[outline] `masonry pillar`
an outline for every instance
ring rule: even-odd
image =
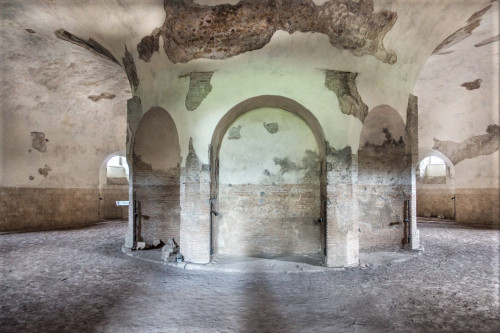
[[[129,193],[128,228],[125,240],[125,248],[133,248],[134,244],[134,218],[133,203],[135,199],[134,190],[134,180],[133,157],[134,141],[138,126],[142,116],[142,106],[140,98],[135,96],[127,101],[127,130],[126,153],[127,162],[129,167]]]
[[[185,261],[203,264],[210,262],[210,173],[209,169],[202,165],[197,156],[192,143],[192,139],[189,140],[189,153],[186,160],[186,165],[182,168],[181,175],[180,203],[181,207],[180,241],[181,245],[180,251],[184,256]]]
[[[419,230],[417,228],[417,211],[416,207],[417,203],[416,188],[416,174],[418,159],[418,97],[410,94],[408,102],[406,127],[410,143],[411,165],[411,217],[411,224],[410,228],[411,232],[410,247],[414,250],[418,249],[420,246]]]
[[[357,183],[357,156],[353,155],[350,146],[340,150],[336,150],[330,147],[327,157],[327,198],[328,202],[327,207],[327,249],[326,266],[331,267],[342,267],[357,266],[359,259],[359,240],[357,214],[356,181]]]

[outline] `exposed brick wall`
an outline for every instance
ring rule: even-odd
[[[168,238],[172,237],[176,242],[180,242],[180,199],[179,170],[172,170],[168,173],[152,169],[147,165],[136,158],[134,162],[133,170],[134,174],[134,196],[138,203],[140,212],[138,226],[138,240],[151,245],[156,238],[166,242]]]
[[[421,217],[430,214],[433,218],[442,215],[446,217],[444,218],[450,219],[454,219],[454,201],[450,198],[454,197],[455,193],[454,189],[435,189],[430,188],[426,189],[418,189],[417,194],[417,215]]]
[[[404,235],[404,201],[411,197],[411,172],[409,156],[405,152],[405,143],[396,144],[388,143],[378,146],[369,144],[359,151],[358,195],[359,209],[360,248],[373,247],[371,246],[383,247],[402,246]]]
[[[298,184],[266,185],[260,184],[236,185],[220,184],[219,191],[219,214],[217,226],[219,254],[279,254],[318,253],[321,248],[321,226],[317,221],[320,216],[320,190],[319,185],[311,184]]]
[[[99,195],[101,199],[99,202],[99,219],[127,219],[127,206],[116,206],[116,201],[128,201],[128,186],[114,186],[111,188],[109,187],[99,190]]]
[[[456,188],[456,221],[462,223],[488,225],[498,227],[500,227],[500,208],[499,204],[500,192],[499,188]]]
[[[0,231],[12,231],[35,230],[50,229],[70,227],[90,224],[98,221],[98,211],[99,193],[97,188],[93,189],[77,188],[30,188],[4,187],[0,189]]]

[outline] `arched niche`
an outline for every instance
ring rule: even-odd
[[[417,203],[417,216],[426,218],[430,217],[437,218],[437,217],[454,220],[456,216],[455,187],[455,167],[449,158],[440,152],[432,149],[424,148],[419,148],[419,156],[416,173]],[[446,167],[446,176],[433,179],[422,178],[419,171],[420,164],[429,157],[436,157],[443,161]]]
[[[101,164],[99,170],[99,220],[120,219],[126,219],[128,206],[117,206],[115,201],[128,201],[128,182],[109,182],[107,169],[108,163],[111,159],[118,157],[123,157],[124,164],[126,163],[125,152],[124,150],[108,155]]]
[[[281,96],[258,96],[245,101],[235,106],[221,119],[213,135],[211,145],[211,210],[218,215],[211,214],[211,240],[212,254],[257,255],[308,254],[317,253],[321,258],[326,242],[326,213],[324,205],[326,189],[326,145],[323,132],[319,123],[312,113],[297,102]]]
[[[166,110],[160,107],[153,107],[144,114],[139,124],[134,138],[133,155],[133,190],[139,213],[137,225],[137,241],[141,241],[150,246],[156,244],[160,241],[165,243],[168,238],[173,238],[178,244],[180,240],[180,148],[177,130],[173,120]]]
[[[405,210],[404,201],[409,199],[411,195],[411,159],[409,153],[409,139],[403,120],[397,111],[388,105],[380,105],[371,110],[365,120],[360,137],[360,147],[358,151],[358,206],[360,238],[360,248],[402,246],[406,241],[404,226]]]

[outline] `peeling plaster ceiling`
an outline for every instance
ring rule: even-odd
[[[0,3],[1,26],[0,39],[1,49],[0,78],[3,88],[0,94],[2,106],[1,120],[4,127],[8,126],[5,114],[18,110],[33,111],[45,114],[60,114],[64,117],[78,110],[82,122],[86,110],[94,110],[99,103],[110,103],[116,114],[121,110],[120,118],[124,116],[126,99],[130,98],[133,92],[129,85],[123,66],[127,47],[140,71],[144,71],[137,48],[145,36],[158,34],[166,21],[165,4],[162,0],[147,0],[139,2],[132,0],[92,0],[76,3],[72,0],[41,0],[37,1],[5,0]],[[388,32],[382,34],[384,50],[394,50],[398,57],[396,64],[389,66],[383,62],[386,57],[366,55],[360,58],[366,64],[386,73],[396,72],[401,76],[409,76],[409,83],[418,76],[420,63],[415,62],[418,57],[427,57],[438,44],[455,31],[461,28],[473,13],[485,7],[490,1],[475,0],[465,3],[448,0],[432,3],[422,0],[412,1],[374,0],[373,12],[378,13],[382,11],[396,13],[398,18]],[[120,65],[96,56],[87,49],[57,38],[54,32],[64,30],[95,46],[100,44]],[[290,0],[279,3],[307,3],[312,8],[328,5],[329,1],[319,0],[302,2]],[[366,100],[362,93],[368,88],[366,83],[357,89],[369,107],[379,104],[377,100]],[[160,41],[157,51],[163,54],[165,66],[173,66],[163,48],[166,44]],[[205,5],[219,5],[226,2],[237,6],[238,1],[200,1],[193,2]],[[10,144],[5,127],[0,136],[0,146]],[[336,3],[350,3],[371,4],[368,0],[361,1],[335,0]],[[114,99],[102,98],[95,102],[88,96],[104,96],[115,95]],[[290,32],[308,30],[299,25]],[[389,87],[393,83],[380,80],[376,84],[385,84]],[[135,86],[132,71],[128,71],[129,77]],[[275,29],[284,29],[278,21]],[[485,36],[485,40],[496,36]],[[341,68],[352,72],[352,68]],[[339,60],[342,67],[347,65]],[[419,48],[420,43],[427,47]],[[76,123],[73,119],[67,123]],[[303,52],[296,56],[303,57]]]

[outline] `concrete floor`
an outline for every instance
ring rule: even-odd
[[[248,274],[189,271],[132,258],[121,252],[126,226],[124,222],[109,222],[84,229],[74,230],[0,235],[0,332],[310,332],[500,332],[499,297],[499,230],[473,229],[439,223],[419,224],[425,253],[410,260],[362,268],[293,274],[276,274],[260,273]]]

